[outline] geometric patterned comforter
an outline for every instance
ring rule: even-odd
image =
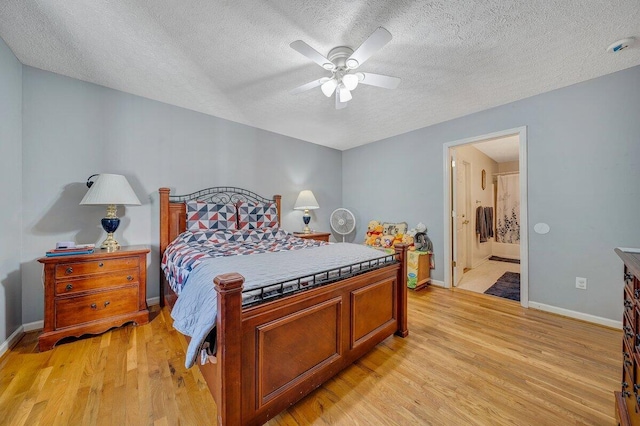
[[[173,291],[179,295],[187,282],[190,273],[204,260],[210,258],[292,250],[321,246],[329,243],[319,241],[299,238],[278,228],[263,228],[251,230],[222,230],[188,231],[184,232],[168,245],[162,258],[161,267]]]

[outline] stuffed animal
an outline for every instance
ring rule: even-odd
[[[393,244],[394,236],[388,235],[382,235],[380,238],[381,246],[385,248],[389,248],[393,246]]]
[[[415,249],[414,244],[414,238],[412,235],[408,234],[404,234],[402,238],[402,243],[409,245],[409,249],[411,250]]]
[[[373,220],[369,222],[366,234],[365,240],[365,244],[371,246],[380,246],[380,237],[382,233],[383,228],[381,224],[377,220]]]

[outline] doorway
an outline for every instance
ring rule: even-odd
[[[451,288],[461,285],[476,291],[484,292],[484,288],[502,285],[502,280],[513,281],[519,270],[519,303],[524,307],[528,307],[528,262],[526,126],[444,144],[445,266],[445,287]],[[507,219],[511,219],[513,210],[518,214],[517,223],[519,229],[514,231],[511,220],[504,221],[508,206],[510,212]],[[515,258],[519,258],[521,264],[517,264]],[[511,294],[511,299],[518,300]]]

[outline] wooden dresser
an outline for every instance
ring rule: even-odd
[[[93,254],[46,257],[37,260],[44,265],[44,287],[45,309],[43,333],[39,337],[39,351],[49,350],[62,338],[72,336],[78,337],[84,334],[97,334],[132,321],[138,324],[146,324],[149,320],[149,313],[146,303],[146,257],[150,250],[145,246],[129,246],[113,252],[97,249]]]
[[[614,392],[615,398],[616,418],[619,425],[640,425],[640,329],[639,325],[640,319],[640,252],[633,252],[615,249],[615,251],[624,263],[624,305],[622,355],[621,386],[619,391]]]
[[[315,240],[328,242],[331,234],[329,233],[315,232],[313,232],[308,234],[300,233],[293,234],[297,237],[305,239],[311,239]]]

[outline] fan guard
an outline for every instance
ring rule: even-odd
[[[343,236],[343,243],[345,240],[345,236],[351,233],[355,228],[356,221],[354,216],[352,212],[345,208],[338,208],[331,213],[330,220],[330,224],[332,229],[337,233]]]

